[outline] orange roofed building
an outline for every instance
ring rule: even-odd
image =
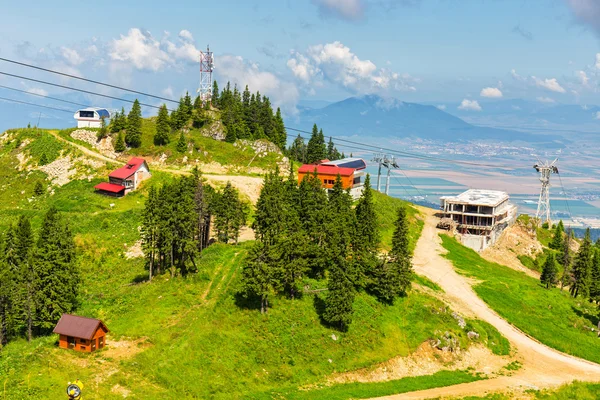
[[[89,318],[67,314],[63,314],[52,332],[59,334],[59,348],[71,349],[82,352],[92,352],[105,346],[106,342],[105,337],[109,330],[103,322],[97,319]]]
[[[298,179],[300,183],[307,174],[312,174],[316,172],[317,176],[322,183],[322,187],[328,190],[332,189],[338,174],[340,175],[342,182],[343,189],[349,189],[351,196],[355,199],[359,198],[363,189],[366,163],[363,159],[357,158],[345,158],[343,159],[334,161],[324,160],[315,164],[305,164],[300,167],[298,171]]]

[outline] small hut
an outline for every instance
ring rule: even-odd
[[[63,314],[52,332],[59,334],[59,348],[71,349],[82,352],[92,352],[105,346],[106,342],[106,333],[110,331],[103,322],[97,319],[89,318],[68,314]]]

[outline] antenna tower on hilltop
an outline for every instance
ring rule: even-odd
[[[534,165],[534,167],[540,174],[541,189],[538,204],[536,215],[536,218],[543,222],[547,222],[551,225],[550,210],[550,199],[549,195],[550,181],[550,177],[552,173],[558,174],[558,169],[555,165],[558,159],[556,159],[550,163],[546,162],[544,163],[538,158],[539,163]]]
[[[203,104],[211,101],[212,95],[212,87],[213,83],[212,78],[212,72],[214,68],[214,63],[213,52],[211,52],[208,45],[206,52],[200,51],[200,83],[198,93]]]

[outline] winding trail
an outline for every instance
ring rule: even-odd
[[[475,382],[383,397],[378,399],[423,399],[443,396],[444,397],[480,395],[497,392],[522,392],[528,389],[536,389],[553,388],[576,380],[587,381],[600,381],[600,365],[562,353],[543,344],[519,330],[502,318],[477,296],[472,288],[470,280],[456,272],[451,262],[442,256],[446,251],[442,246],[436,227],[437,219],[434,215],[434,210],[419,207],[420,211],[425,217],[425,223],[422,234],[417,243],[413,261],[415,272],[425,276],[439,285],[445,292],[452,308],[468,316],[484,320],[492,325],[509,340],[516,353],[516,358],[522,363],[522,367],[511,376],[503,376]]]

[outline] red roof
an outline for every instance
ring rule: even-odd
[[[67,314],[63,314],[52,332],[54,333],[86,339],[90,340],[101,326],[107,333],[109,331],[105,324],[101,320]]]
[[[109,192],[114,193],[118,193],[124,190],[126,186],[123,186],[106,182],[102,182],[94,187],[95,189]]]
[[[338,174],[342,176],[352,176],[356,169],[352,168],[341,167],[326,165],[304,164],[299,168],[298,173],[313,173],[316,168],[317,174],[330,175],[336,175]]]
[[[146,161],[142,158],[134,157],[124,166],[110,173],[109,176],[110,177],[121,179],[125,179],[129,177],[135,173]]]

